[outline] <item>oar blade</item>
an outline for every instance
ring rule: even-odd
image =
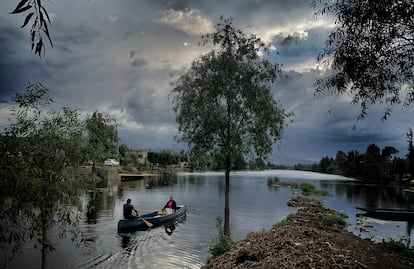
[[[154,225],[153,224],[139,216],[137,217],[140,219],[150,228]]]
[[[154,225],[153,224],[145,220],[144,219],[145,224],[150,228]]]

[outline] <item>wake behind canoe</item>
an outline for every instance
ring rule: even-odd
[[[130,219],[122,219],[118,221],[118,231],[140,230],[149,228],[143,219],[151,224],[155,227],[182,217],[186,215],[187,206],[183,205],[178,205],[176,212],[170,213],[172,214],[160,215],[159,216],[158,211],[156,211],[146,214],[139,216],[142,218]]]

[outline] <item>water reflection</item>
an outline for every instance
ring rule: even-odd
[[[100,192],[94,191],[89,191],[89,202],[88,200],[86,211],[87,223],[90,224],[96,223],[97,219],[97,214],[100,209],[100,204],[98,196],[100,196]]]
[[[404,188],[397,186],[383,186],[372,184],[364,184],[360,182],[351,181],[344,184],[344,182],[336,182],[320,181],[320,187],[328,190],[332,194],[337,197],[345,197],[349,203],[354,203],[358,201],[366,207],[391,207],[414,208],[414,198],[404,192]]]
[[[130,242],[130,235],[121,235],[121,240],[122,238],[121,244],[122,248],[125,248],[123,249],[127,248]]]
[[[144,180],[145,188],[150,189],[157,187],[164,186],[172,185],[177,183],[177,174],[167,173],[162,173],[161,175],[155,176],[146,177]]]
[[[224,215],[224,173],[188,173],[166,178],[153,177],[135,181],[111,182],[106,187],[93,192],[86,192],[82,197],[84,211],[81,229],[86,237],[85,244],[79,249],[75,248],[69,239],[56,242],[57,251],[51,254],[50,268],[62,267],[62,260],[69,261],[66,269],[75,267],[82,268],[200,268],[206,261],[210,244],[216,236],[216,218]],[[331,196],[321,197],[310,197],[322,200],[326,207],[348,214],[349,230],[358,235],[363,234],[356,225],[357,206],[366,207],[370,206],[414,208],[414,196],[409,196],[398,186],[384,187],[373,185],[365,185],[353,180],[312,173],[308,174],[276,170],[258,172],[236,172],[231,175],[230,210],[230,223],[232,227],[232,236],[234,240],[241,240],[250,232],[270,229],[273,225],[298,209],[287,206],[287,201],[299,190],[285,187],[269,187],[266,180],[270,176],[278,176],[281,181],[289,181],[298,183],[307,182],[314,184],[319,188],[328,190]],[[173,191],[178,204],[189,205],[186,218],[145,231],[138,231],[133,233],[119,234],[117,230],[117,222],[122,216],[122,206],[127,198],[131,198],[138,209],[147,210],[160,209]],[[397,223],[368,219],[363,221],[372,223],[373,228],[365,233],[365,237],[386,238],[398,238],[401,234],[406,235],[414,227],[406,227],[406,223],[402,222]],[[32,253],[30,248],[26,248],[26,252],[11,268],[26,268],[37,262]],[[153,186],[148,190],[147,185]]]
[[[171,222],[169,223],[168,223],[164,225],[164,229],[167,235],[171,236],[171,235],[175,229],[175,222]]]

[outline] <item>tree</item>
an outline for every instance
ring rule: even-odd
[[[383,169],[381,160],[380,149],[376,144],[370,144],[367,148],[365,155],[364,171],[363,173],[364,179],[374,182],[374,181],[381,182],[382,182],[384,177],[383,173]]]
[[[253,170],[262,170],[266,168],[266,164],[262,158],[257,158],[253,160],[250,160],[249,164],[249,168]]]
[[[414,2],[410,0],[391,1],[385,0],[337,0],[333,1],[323,0],[312,0],[317,16],[326,15],[332,15],[336,17],[336,28],[329,36],[324,50],[318,56],[318,62],[325,64],[332,69],[332,74],[317,80],[316,85],[316,93],[329,93],[337,95],[348,93],[353,96],[352,103],[360,105],[360,119],[365,116],[369,107],[377,103],[385,103],[387,107],[383,114],[383,119],[390,115],[394,106],[403,102],[407,106],[414,102]],[[403,89],[405,98],[399,97]]]
[[[406,173],[408,173],[408,160],[396,157],[395,157],[392,162],[391,168],[391,172],[390,174],[397,178],[399,182],[402,182],[403,178]]]
[[[77,180],[73,175],[73,171],[77,168],[81,153],[82,124],[79,119],[79,111],[69,108],[64,108],[60,111],[55,111],[51,109],[52,98],[48,96],[48,89],[41,84],[29,84],[23,94],[16,93],[17,108],[12,109],[13,122],[1,132],[0,147],[0,201],[2,205],[0,209],[0,247],[8,246],[11,251],[10,255],[19,253],[22,249],[24,243],[31,239],[37,240],[42,254],[42,268],[46,267],[46,253],[54,248],[48,238],[48,230],[53,227],[58,227],[60,237],[66,236],[66,231],[71,231],[74,240],[78,234],[78,223],[80,219],[80,210],[73,207],[79,200],[77,188],[81,181]]]
[[[322,173],[328,173],[328,168],[333,161],[333,159],[332,159],[327,156],[322,158],[319,164],[319,171]]]
[[[85,122],[86,137],[85,156],[91,160],[101,162],[108,158],[118,157],[117,141],[118,141],[116,126],[115,120],[108,117],[97,111],[95,111],[92,115],[87,118]]]
[[[356,150],[351,150],[353,151],[349,151],[347,155],[347,159],[344,171],[344,176],[353,177],[355,177],[362,174],[362,170],[363,156]]]
[[[387,146],[383,148],[381,152],[381,157],[384,161],[388,162],[391,161],[392,154],[393,155],[394,155],[398,153],[398,150],[391,146]]]
[[[42,3],[42,0],[20,0],[15,9],[10,14],[16,14],[25,13],[25,18],[21,28],[26,27],[32,21],[32,25],[30,30],[31,44],[31,48],[33,52],[41,57],[41,53],[45,54],[45,48],[43,40],[47,38],[51,46],[53,46],[49,31],[49,26],[51,22],[47,11]]]
[[[223,19],[215,26],[215,32],[202,36],[201,46],[211,44],[217,48],[193,61],[190,69],[177,80],[171,93],[173,97],[173,108],[176,114],[176,120],[179,126],[179,135],[178,140],[189,144],[193,152],[210,153],[220,152],[225,158],[225,214],[224,227],[225,235],[230,236],[229,211],[230,172],[235,155],[253,152],[260,158],[266,156],[272,151],[272,144],[281,138],[285,124],[285,120],[289,116],[271,96],[269,83],[275,81],[281,73],[279,65],[271,63],[260,56],[262,52],[267,52],[269,48],[255,35],[248,36],[240,30],[235,29],[232,24],[232,19]]]
[[[379,162],[381,158],[381,154],[380,153],[381,151],[379,147],[375,144],[371,144],[367,147],[366,154],[370,159],[371,159],[376,162]]]

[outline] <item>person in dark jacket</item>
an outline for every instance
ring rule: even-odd
[[[138,212],[131,203],[131,199],[128,198],[126,202],[127,203],[123,205],[123,215],[125,219],[133,219],[138,217]],[[133,210],[136,214],[135,216],[132,214]]]
[[[170,199],[163,208],[163,210],[165,209],[167,210],[167,214],[169,214],[176,211],[177,208],[176,203],[174,200],[173,196],[170,196]]]

